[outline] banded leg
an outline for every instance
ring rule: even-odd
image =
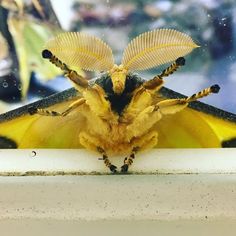
[[[135,155],[136,153],[139,149],[140,148],[137,147],[133,148],[133,149],[130,155],[124,159],[124,164],[125,165],[121,166],[121,172],[123,173],[127,173],[129,168],[132,164],[134,159],[135,159]]]
[[[212,93],[218,93],[220,89],[219,85],[215,84],[217,85],[214,85],[188,97],[179,99],[169,99],[161,101],[155,105],[155,109],[153,110],[161,110],[159,111],[163,114],[173,114],[183,109],[187,106],[189,102],[191,102],[195,101],[200,98],[205,97]]]
[[[173,73],[180,67],[184,65],[185,65],[185,59],[183,57],[179,57],[176,61],[167,68],[164,70],[163,70],[161,74],[156,76],[152,79],[148,81],[143,84],[144,88],[151,90],[158,90],[156,89],[160,88],[163,83],[163,77],[166,77]]]
[[[112,173],[116,173],[118,171],[116,170],[117,168],[115,165],[111,164],[111,163],[106,153],[101,147],[97,147],[98,153],[99,151],[102,155],[102,159],[100,160],[103,160],[105,165],[109,168]]]
[[[205,97],[212,93],[218,93],[220,89],[219,85],[217,84],[214,85],[208,88],[204,89],[201,91],[197,93],[192,95],[192,96],[185,98],[187,99],[182,99],[189,103],[190,102],[196,101],[196,100],[200,98]]]
[[[29,111],[30,115],[37,114],[44,116],[63,116],[63,117],[67,115],[73,110],[80,106],[80,105],[84,104],[86,100],[83,98],[81,98],[71,104],[70,105],[66,110],[62,112],[52,111],[44,109],[38,109],[34,107],[29,107],[28,109],[28,113]]]
[[[88,86],[88,81],[77,73],[76,71],[69,69],[69,68],[66,64],[61,61],[54,55],[48,50],[43,50],[42,53],[42,57],[46,59],[49,59],[50,62],[60,68],[65,74],[75,85],[75,87],[76,87],[80,90],[83,88],[87,88]]]

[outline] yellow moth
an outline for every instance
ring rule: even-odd
[[[133,39],[124,50],[123,57],[120,65],[115,64],[111,48],[99,38],[82,33],[70,32],[61,34],[46,43],[42,56],[63,70],[65,74],[73,83],[75,89],[61,93],[25,107],[18,111],[0,116],[0,148],[2,136],[2,145],[21,148],[85,148],[100,153],[105,164],[112,172],[117,172],[117,167],[113,165],[110,157],[117,154],[125,156],[124,162],[121,166],[121,172],[127,172],[133,161],[137,152],[156,147],[220,147],[228,141],[234,145],[234,137],[236,137],[235,124],[236,117],[229,113],[218,110],[205,105],[197,105],[198,111],[187,107],[191,102],[213,93],[217,93],[220,89],[218,85],[214,85],[188,97],[182,97],[163,88],[164,79],[185,64],[184,56],[191,52],[194,48],[198,47],[188,35],[171,29],[161,29],[144,33]],[[142,78],[133,72],[146,70],[169,62],[173,63],[161,73],[148,80]],[[89,82],[75,71],[77,67],[85,70],[101,72],[101,76]],[[12,127],[13,133],[9,132],[9,127]]]

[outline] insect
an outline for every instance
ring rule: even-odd
[[[236,136],[235,126],[234,122],[230,122],[207,114],[202,114],[187,107],[189,103],[193,102],[212,93],[219,93],[219,85],[214,85],[188,97],[168,98],[161,96],[163,89],[164,79],[185,64],[184,56],[191,52],[194,48],[198,47],[188,35],[171,29],[160,29],[141,34],[130,42],[124,51],[121,65],[115,65],[111,48],[99,38],[82,33],[70,32],[61,34],[47,42],[41,56],[63,70],[65,74],[72,82],[77,92],[73,96],[63,97],[67,93],[63,93],[62,100],[57,100],[59,95],[54,95],[54,102],[43,104],[44,108],[39,103],[26,106],[27,111],[32,116],[19,116],[17,124],[6,115],[10,121],[5,122],[5,126],[0,127],[0,134],[4,142],[13,136],[4,131],[11,125],[21,126],[18,136],[19,147],[68,147],[83,147],[100,153],[105,164],[113,173],[117,172],[117,167],[111,163],[110,157],[117,154],[124,155],[124,162],[121,166],[121,172],[126,173],[134,161],[136,153],[158,146],[165,147],[165,143],[175,142],[174,147],[181,147],[179,139],[183,138],[194,147],[221,147],[223,141],[228,140],[233,143]],[[161,73],[148,81],[133,72],[149,69],[173,61],[175,61]],[[77,67],[90,71],[102,72],[100,77],[89,82],[75,71]],[[179,131],[174,130],[173,126],[177,127],[184,122],[198,140],[198,144]],[[202,133],[207,135],[207,140],[196,129],[202,129]],[[58,106],[63,103],[64,110],[58,111]],[[229,113],[224,113],[223,117],[230,117]],[[224,132],[220,129],[223,124],[225,128]],[[10,142],[12,146],[18,146],[14,142]],[[175,135],[179,133],[179,137]]]

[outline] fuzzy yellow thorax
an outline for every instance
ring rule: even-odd
[[[127,73],[128,72],[127,69],[126,70],[122,64],[120,65],[114,65],[112,69],[109,71],[111,78],[113,86],[113,89],[114,93],[119,94],[121,94],[123,91],[125,87],[125,85]]]

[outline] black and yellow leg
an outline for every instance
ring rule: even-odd
[[[81,98],[77,100],[71,104],[70,105],[65,111],[61,112],[54,111],[43,109],[38,109],[33,107],[29,107],[28,110],[29,114],[33,115],[34,114],[38,114],[44,116],[64,116],[68,115],[71,111],[75,109],[81,105],[85,103],[86,100],[83,98]]]
[[[185,59],[183,57],[179,57],[176,61],[167,68],[164,70],[163,70],[161,74],[156,76],[152,79],[148,81],[143,84],[144,88],[151,90],[156,90],[160,87],[162,86],[163,82],[163,77],[165,77],[169,76],[169,75],[174,73],[178,68],[184,65],[185,65]]]
[[[189,103],[190,102],[195,101],[200,98],[205,97],[212,93],[218,93],[220,89],[219,85],[216,84],[208,88],[204,89],[201,91],[197,93],[192,95],[193,96],[187,97],[186,99],[182,99],[185,101]]]
[[[88,86],[88,81],[80,75],[75,71],[70,69],[66,64],[61,61],[54,55],[48,50],[46,49],[42,51],[42,57],[46,59],[47,59],[56,66],[60,68],[71,81],[76,85],[83,88],[87,88]]]
[[[197,93],[185,98],[175,99],[169,99],[163,100],[159,102],[155,105],[155,107],[154,111],[160,111],[162,115],[163,114],[165,115],[168,114],[173,114],[182,110],[188,105],[188,103],[195,101],[200,98],[205,97],[212,93],[218,93],[220,89],[219,85],[216,84]]]
[[[100,147],[97,148],[98,152],[100,152],[102,155],[102,160],[103,160],[105,165],[109,168],[112,173],[116,173],[118,171],[116,170],[117,168],[115,165],[111,164],[111,163],[105,151]]]
[[[185,61],[184,57],[179,57],[176,61],[167,68],[165,70],[164,69],[160,75],[161,78],[169,76],[169,75],[174,73],[179,67],[180,69],[180,67],[185,65]]]
[[[124,160],[124,164],[125,165],[121,166],[121,172],[123,173],[127,173],[127,172],[129,168],[132,164],[135,158],[135,155],[139,148],[138,147],[134,147],[136,148],[133,148],[132,153],[128,156],[130,157],[126,157]]]

